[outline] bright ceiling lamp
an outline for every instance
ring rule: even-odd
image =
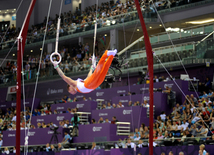
[[[186,23],[193,24],[205,24],[210,22],[214,22],[214,18],[210,18],[210,19],[203,20],[193,21],[186,22]]]
[[[110,20],[107,20],[106,23],[107,26],[110,26],[111,24]]]
[[[170,28],[166,28],[167,33],[168,31],[179,32],[180,30],[180,28],[174,28],[168,27]]]

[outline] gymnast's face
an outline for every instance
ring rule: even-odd
[[[75,94],[77,93],[76,89],[72,86],[71,85],[68,89],[68,91],[69,93],[74,95]]]

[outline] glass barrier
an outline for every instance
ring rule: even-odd
[[[209,51],[214,50],[214,46],[213,42],[214,44],[214,39],[208,39],[204,40],[204,41],[197,44],[196,45],[196,57],[199,58],[204,58],[204,56],[208,50]]]
[[[213,30],[214,32],[214,25],[212,24],[210,25],[205,25],[200,27],[194,28],[190,28],[183,30],[181,29],[177,32],[168,32],[168,35],[169,33],[171,39],[173,40],[174,39],[181,39],[187,37],[191,37],[199,35],[203,35],[205,37],[204,33],[205,34],[207,35],[207,34],[212,32]],[[169,41],[169,38],[167,34],[165,33],[161,34],[159,34],[155,36],[151,36],[150,38],[151,44],[159,43],[162,42]]]
[[[172,54],[172,52],[187,51],[193,51],[194,47],[194,43],[192,43],[190,44],[178,46],[175,46],[175,48],[172,46],[164,47],[153,49],[153,51],[157,54],[155,55],[168,54]],[[139,51],[131,53],[131,54],[130,58],[132,59],[142,57],[146,57],[146,52],[145,50],[143,51]],[[190,55],[190,54],[188,55],[187,53],[186,57],[189,57]]]

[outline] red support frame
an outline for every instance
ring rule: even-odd
[[[146,49],[147,58],[149,74],[150,84],[149,88],[150,98],[150,103],[149,114],[150,112],[149,124],[150,128],[149,133],[149,155],[153,155],[153,54],[151,45],[147,31],[146,27],[141,10],[139,3],[139,0],[135,0],[135,2],[138,14],[141,24],[144,36],[144,40]]]
[[[16,93],[16,155],[20,155],[20,120],[21,102],[21,80],[22,62],[22,57],[24,53],[25,43],[26,41],[28,29],[29,24],[31,15],[36,2],[36,0],[32,0],[26,16],[25,19],[24,23],[23,23],[21,31],[18,38],[17,57],[17,72]],[[23,53],[21,53],[22,51]]]

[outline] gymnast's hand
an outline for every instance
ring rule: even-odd
[[[54,68],[55,67],[58,65],[57,61],[53,61]]]

